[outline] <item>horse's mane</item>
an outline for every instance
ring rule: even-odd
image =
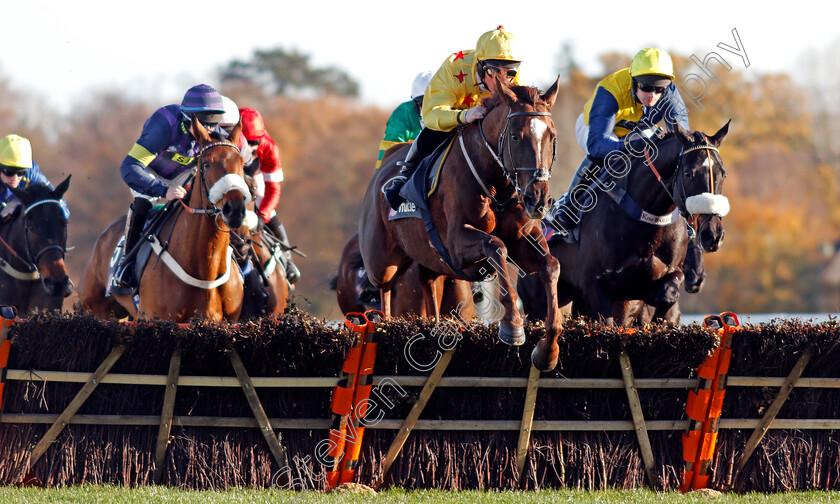
[[[538,89],[534,87],[517,85],[514,85],[509,88],[517,96],[517,101],[523,102],[528,105],[535,106],[541,101],[541,96]],[[482,101],[482,105],[487,108],[488,112],[498,105],[502,102],[501,98],[496,94],[493,94]]]

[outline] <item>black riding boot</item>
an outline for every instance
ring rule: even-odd
[[[133,273],[133,255],[129,254],[138,242],[148,213],[152,206],[152,202],[147,199],[137,197],[130,207],[127,216],[126,222],[125,237],[121,261],[115,273],[115,278],[118,285],[128,288],[131,287]]]
[[[579,166],[569,186],[569,190],[560,197],[554,204],[549,214],[549,220],[554,229],[564,235],[572,232],[579,222],[578,210],[589,210],[592,205],[592,191],[591,187],[593,177],[588,172],[593,166],[592,160],[587,156]],[[573,202],[572,193],[578,194]]]
[[[397,162],[397,165],[401,167],[399,174],[385,183],[382,190],[385,200],[392,209],[397,210],[400,205],[404,200],[399,194],[401,189],[416,169],[423,156],[419,153],[419,149],[417,148],[418,142],[416,141],[412,143],[404,161]]]
[[[286,231],[278,216],[275,214],[266,224],[267,226],[278,240],[287,247],[291,247]],[[290,284],[294,284],[300,277],[301,273],[294,263],[293,260],[293,254],[291,250],[284,251],[284,257],[286,277]]]

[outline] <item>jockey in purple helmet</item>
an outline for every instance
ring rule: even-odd
[[[182,185],[188,177],[200,147],[191,123],[193,116],[210,132],[225,137],[225,133],[218,125],[224,112],[222,97],[217,90],[205,83],[191,87],[186,93],[180,105],[174,104],[160,108],[146,120],[139,138],[123,161],[120,170],[123,179],[129,187],[134,199],[127,216],[123,252],[130,252],[138,242],[146,217],[155,200],[164,197],[168,200],[180,199],[187,194]],[[131,275],[125,275],[126,266],[133,261],[123,260],[116,275],[118,284],[127,287]]]

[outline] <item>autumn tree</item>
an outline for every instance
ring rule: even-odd
[[[257,50],[249,60],[233,60],[220,69],[223,86],[235,85],[236,81],[247,83],[268,95],[282,95],[303,98],[310,98],[314,96],[333,95],[348,97],[359,97],[359,85],[345,71],[335,67],[315,67],[310,61],[310,56],[294,50],[287,51],[281,47],[269,50]]]

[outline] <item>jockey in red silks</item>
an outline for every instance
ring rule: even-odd
[[[242,133],[251,149],[252,161],[244,167],[246,174],[253,176],[257,186],[256,212],[265,222],[266,226],[285,247],[292,249],[287,234],[275,210],[279,201],[281,190],[281,183],[284,179],[280,158],[279,149],[267,131],[263,118],[259,112],[250,108],[239,108],[242,127]],[[285,255],[286,277],[289,282],[293,284],[300,278],[300,272],[293,261],[291,250],[286,250]]]

